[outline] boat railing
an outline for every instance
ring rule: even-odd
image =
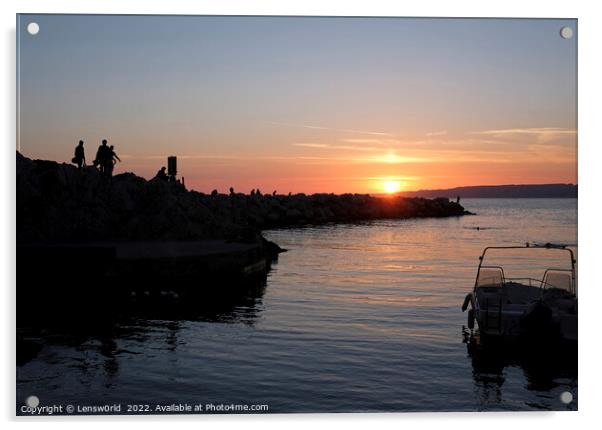
[[[523,285],[527,285],[531,287],[537,287],[539,288],[543,286],[543,280],[541,279],[526,277],[510,277],[512,278],[507,278],[505,279],[511,283],[515,283]],[[505,285],[509,283],[507,281],[505,284]]]
[[[518,281],[522,280],[527,282],[529,286],[533,286],[543,288],[553,288],[566,290],[575,296],[576,292],[575,260],[573,252],[568,246],[547,243],[542,245],[534,244],[528,244],[525,246],[486,247],[479,258],[479,263],[474,288],[481,286],[503,286],[509,281]],[[517,249],[549,249],[566,252],[570,259],[570,269],[558,268],[549,268],[544,271],[543,278],[539,279],[527,277],[517,278],[506,278],[503,267],[498,265],[488,265],[483,264],[488,251],[493,250],[515,250]],[[482,277],[482,268],[491,271],[496,270],[499,274],[488,274],[489,280]],[[549,282],[549,278],[555,273],[562,273],[564,278],[555,276],[554,282]]]
[[[474,287],[485,286],[493,286],[497,285],[501,287],[513,283],[539,288],[550,288],[565,289],[574,294],[572,281],[568,284],[569,288],[561,288],[558,284],[549,282],[546,280],[548,273],[552,271],[559,272],[567,272],[570,276],[570,271],[559,269],[547,269],[544,273],[543,279],[540,279],[528,277],[505,277],[502,268],[497,266],[483,266],[483,268],[493,268],[501,270],[502,277],[500,278],[500,282],[495,282],[491,283],[481,282],[481,278],[477,276],[477,281]]]
[[[513,277],[511,278],[505,278],[505,286],[511,283],[515,283],[532,287],[544,289],[549,288],[562,289],[574,294],[572,284],[569,284],[569,288],[564,288],[555,283],[550,283],[544,279],[540,279],[525,277]]]

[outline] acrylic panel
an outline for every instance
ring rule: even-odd
[[[17,19],[17,322],[16,415],[281,413],[577,410],[577,19],[499,19],[261,16],[195,16],[18,14]]]

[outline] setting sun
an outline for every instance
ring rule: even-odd
[[[386,193],[392,194],[397,192],[401,190],[401,186],[400,182],[396,181],[386,181],[384,182],[383,183],[383,188]]]

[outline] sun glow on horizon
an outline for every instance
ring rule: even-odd
[[[393,194],[400,191],[401,189],[401,184],[399,181],[393,180],[387,180],[382,183],[383,189],[387,194]]]

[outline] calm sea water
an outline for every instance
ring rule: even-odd
[[[269,274],[266,288],[229,309],[216,315],[169,319],[130,318],[92,336],[75,336],[49,332],[39,356],[17,369],[17,402],[34,393],[43,405],[53,403],[96,404],[119,401],[123,404],[268,404],[270,412],[436,411],[577,409],[577,370],[560,365],[544,371],[530,359],[508,357],[480,366],[467,351],[466,315],[459,310],[464,296],[472,288],[480,251],[487,245],[522,245],[525,241],[577,244],[577,201],[572,199],[474,199],[461,201],[465,207],[479,215],[456,218],[376,222],[358,225],[337,225],[268,231],[265,236],[287,249]],[[575,400],[567,406],[560,401],[561,392],[571,391]]]

